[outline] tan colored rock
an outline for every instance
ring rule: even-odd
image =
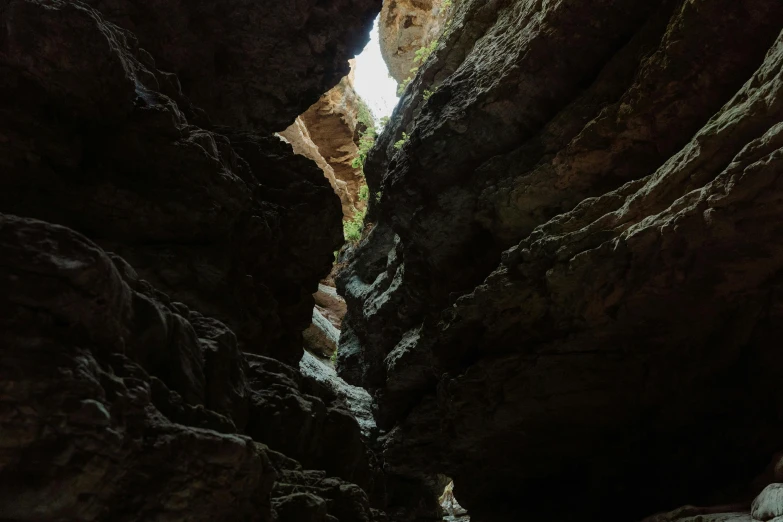
[[[351,166],[358,153],[357,143],[359,138],[357,130],[360,99],[353,88],[354,77],[353,68],[355,62],[351,61],[352,69],[350,74],[343,78],[339,84],[325,94],[280,135],[293,146],[294,152],[315,161],[322,170],[335,192],[340,198],[345,219],[352,219],[356,211],[364,208],[366,204],[358,200],[359,191],[364,182],[362,171]]]
[[[446,19],[447,8],[443,6],[443,0],[387,0],[384,4],[381,14],[379,30],[382,55],[389,69],[391,76],[399,83],[411,75],[410,69],[415,66],[414,60],[416,50],[428,45],[439,36]]]
[[[325,315],[317,305],[313,310],[312,323],[303,333],[304,346],[307,351],[318,354],[323,357],[331,357],[336,350],[339,339],[340,332]]]
[[[349,211],[351,207],[351,201],[346,183],[336,178],[334,169],[332,167],[321,154],[317,146],[313,141],[308,130],[307,126],[300,116],[290,127],[280,134],[287,142],[291,144],[295,153],[313,160],[320,167],[335,193],[340,197],[344,217],[351,215],[346,213],[346,207]]]
[[[317,292],[313,294],[317,308],[321,310],[322,314],[333,324],[335,328],[340,329],[342,324],[342,320],[347,311],[347,306],[343,298],[337,294],[336,289],[332,286],[323,284],[319,284],[319,288]]]

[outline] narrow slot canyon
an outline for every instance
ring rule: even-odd
[[[764,0],[304,0],[276,2],[148,0],[0,0],[0,522],[783,522],[783,337],[783,1]]]

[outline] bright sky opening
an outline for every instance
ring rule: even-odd
[[[356,56],[356,62],[354,84],[355,90],[371,109],[376,120],[384,116],[390,116],[399,99],[396,94],[397,84],[389,75],[387,66],[381,55],[379,33],[379,16],[374,22],[370,41],[360,55]]]

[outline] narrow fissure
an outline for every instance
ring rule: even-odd
[[[352,414],[359,419],[366,437],[375,441],[385,433],[378,430],[372,415],[370,395],[360,387],[351,386],[339,377],[339,357],[343,320],[347,311],[346,301],[338,293],[335,280],[360,243],[373,228],[373,223],[365,222],[368,206],[381,200],[382,193],[371,194],[364,178],[364,168],[370,151],[388,123],[402,93],[437,46],[440,34],[448,25],[448,14],[452,5],[437,1],[411,5],[413,13],[404,10],[404,6],[395,5],[393,10],[387,9],[374,21],[369,43],[351,63],[351,72],[278,136],[292,145],[294,152],[316,162],[342,203],[344,246],[334,253],[334,265],[329,275],[319,282],[310,326],[303,332],[303,343],[307,353],[300,364],[301,371],[334,388],[348,400]],[[445,521],[468,522],[470,518],[454,497],[451,481],[437,500]],[[387,42],[394,39],[393,30],[398,31],[396,38],[408,41],[394,52]],[[407,66],[405,77],[395,78],[390,68],[398,72]],[[386,22],[382,36],[379,25],[385,15]],[[387,44],[382,50],[381,37],[386,39]]]
[[[779,386],[783,355],[783,205],[783,4],[778,0],[338,0],[184,2],[125,0],[0,0],[0,519],[9,522],[534,522],[783,522],[783,401]]]

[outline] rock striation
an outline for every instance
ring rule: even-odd
[[[348,306],[340,341],[338,371],[348,382],[368,388],[377,400],[384,462],[390,477],[428,488],[440,473],[454,479],[456,495],[475,521],[538,520],[634,520],[686,504],[712,505],[750,502],[766,485],[748,486],[783,440],[783,409],[775,372],[781,363],[783,249],[780,224],[783,195],[783,4],[775,0],[550,2],[465,0],[455,3],[453,17],[431,58],[419,69],[364,167],[371,193],[383,193],[368,215],[375,225],[337,279]]]
[[[367,203],[360,199],[359,194],[364,182],[362,170],[353,166],[354,161],[359,153],[358,145],[361,131],[365,130],[359,122],[359,114],[363,103],[353,87],[354,73],[352,64],[351,72],[341,80],[339,84],[325,94],[284,131],[279,134],[293,146],[294,152],[315,161],[321,169],[341,201],[344,219],[348,220],[353,219],[356,212],[365,208]]]
[[[331,269],[333,252],[342,242],[340,203],[317,165],[295,153],[267,129],[283,128],[347,72],[347,59],[365,43],[377,2],[298,2],[296,6],[114,1],[10,0],[0,3],[0,377],[0,518],[18,521],[213,521],[376,521],[384,516],[370,507],[378,466],[365,442],[367,429],[357,421],[355,393],[327,372],[326,377],[301,371],[302,332],[310,322],[318,281]],[[286,88],[285,82],[307,70],[302,83]]]

